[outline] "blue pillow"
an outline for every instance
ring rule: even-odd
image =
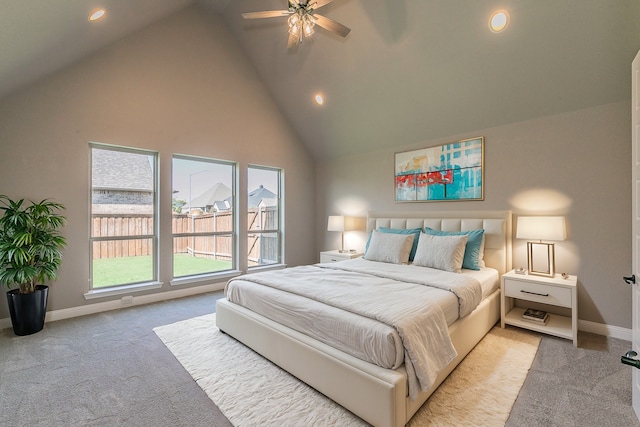
[[[474,270],[480,270],[479,260],[484,232],[484,229],[468,231],[453,232],[447,231],[435,230],[425,226],[425,234],[438,235],[468,235],[468,239],[466,244],[464,257],[462,265],[462,268]]]
[[[413,244],[409,256],[409,262],[413,261],[417,248],[419,238],[422,231],[422,228],[406,229],[398,229],[382,227],[378,227],[377,231],[385,233],[406,234],[414,234]],[[365,248],[365,253],[369,246],[370,238],[371,240],[371,234]]]

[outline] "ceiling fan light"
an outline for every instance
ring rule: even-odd
[[[299,23],[291,26],[290,25],[289,33],[294,36],[298,36],[300,32],[301,28],[300,24]]]
[[[298,14],[296,13],[297,14],[292,14],[288,19],[288,23],[290,28],[294,26],[298,25],[300,20]]]
[[[314,33],[313,24],[305,24],[304,27],[304,33],[306,37],[310,36]]]
[[[313,34],[314,32],[315,20],[311,15],[307,14],[305,14],[302,19],[303,27],[304,32],[305,36],[309,36]]]
[[[314,24],[315,26],[316,20],[313,16],[309,14],[305,14],[302,18],[302,20],[303,24],[312,26],[313,28]]]

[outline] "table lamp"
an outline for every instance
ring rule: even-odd
[[[336,216],[328,216],[328,224],[327,231],[341,231],[341,248],[339,252],[343,253],[348,251],[344,249],[344,231],[353,231],[358,229],[357,225],[357,221],[352,217],[346,217],[342,215]]]
[[[555,277],[555,243],[544,243],[543,240],[550,241],[561,241],[566,239],[565,217],[561,216],[524,216],[518,217],[516,239],[530,239],[537,240],[539,242],[527,241],[527,252],[528,270],[529,274],[550,277]]]

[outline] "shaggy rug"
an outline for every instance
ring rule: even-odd
[[[183,366],[234,426],[358,426],[367,425],[364,421],[235,340],[221,333],[215,326],[215,313],[155,328],[155,332]],[[450,426],[455,425],[504,426],[537,351],[540,340],[536,335],[520,330],[494,327],[436,391],[410,421],[409,426]]]

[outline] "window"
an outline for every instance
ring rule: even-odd
[[[157,281],[157,153],[153,152],[98,144],[90,144],[91,163],[90,250],[91,268],[91,288],[95,289]]]
[[[281,208],[281,192],[282,170],[274,168],[257,166],[248,166],[248,199],[247,203],[248,213],[248,268],[253,267],[281,263],[281,219],[282,215]]]
[[[172,221],[173,245],[173,277],[176,278],[207,274],[234,269],[236,264],[235,255],[235,205],[234,201],[235,175],[235,164],[231,162],[174,155],[172,163],[172,186],[173,190],[172,203],[173,210]]]

